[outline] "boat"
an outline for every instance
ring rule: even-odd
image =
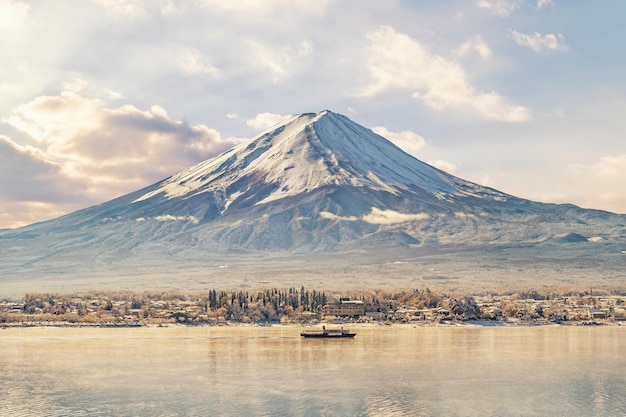
[[[356,332],[351,332],[347,329],[327,329],[323,326],[321,330],[317,329],[311,330],[305,330],[301,332],[301,336],[305,338],[353,338],[356,336]]]

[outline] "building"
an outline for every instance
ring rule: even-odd
[[[324,316],[349,317],[357,317],[365,315],[365,306],[363,301],[357,300],[351,300],[348,298],[340,298],[339,302],[329,304],[325,305],[323,310]]]
[[[598,308],[589,308],[588,313],[588,314],[589,319],[606,319],[607,317],[607,313],[605,310]]]
[[[614,320],[619,321],[626,321],[626,309],[622,308],[615,308],[614,311]]]

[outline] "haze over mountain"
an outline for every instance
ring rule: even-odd
[[[396,249],[404,253],[420,254],[491,248],[549,248],[579,245],[602,250],[619,257],[626,238],[626,216],[572,206],[532,202],[455,177],[414,158],[384,138],[340,115],[329,111],[292,116],[252,140],[146,188],[104,203],[46,222],[0,232],[1,276],[29,276],[62,275],[66,272],[97,271],[104,276],[110,271],[131,270],[148,276],[170,258],[179,267],[241,256],[293,256],[305,254],[381,254]]]

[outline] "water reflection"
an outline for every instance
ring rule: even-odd
[[[300,339],[298,328],[203,328],[100,329],[0,329],[0,409],[8,415],[104,415],[169,416],[192,415],[331,416],[359,415],[364,416],[454,416],[617,415],[626,409],[626,360],[620,349],[626,341],[626,333],[622,327],[600,328],[567,327],[507,328],[365,328],[352,340],[320,340]]]

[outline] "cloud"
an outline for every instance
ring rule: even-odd
[[[255,118],[246,120],[246,124],[257,131],[262,131],[267,129],[271,127],[289,117],[289,115],[283,115],[267,112],[256,114]]]
[[[218,132],[203,125],[190,126],[186,121],[171,120],[164,108],[155,105],[145,112],[129,104],[116,108],[107,108],[102,100],[83,97],[79,94],[66,90],[57,96],[42,96],[18,107],[3,120],[36,141],[43,147],[48,156],[66,162],[70,162],[83,172],[105,171],[110,168],[112,177],[120,170],[126,175],[131,171],[144,172],[140,176],[144,179],[155,179],[155,175],[161,176],[169,174],[229,149],[238,142],[233,139],[222,139]]]
[[[535,52],[552,51],[568,51],[569,49],[562,34],[550,34],[542,35],[536,32],[531,35],[521,33],[514,30],[509,30],[508,33],[519,46],[527,47]]]
[[[537,3],[537,10],[540,10],[547,7],[551,6],[555,5],[554,4],[553,0],[538,0]]]
[[[70,90],[65,90],[57,96],[40,96],[27,103],[20,105],[7,116],[3,118],[3,121],[24,133],[42,145],[51,146],[69,141],[82,131],[94,130],[97,126],[95,116],[104,104],[98,99],[87,99]]]
[[[314,46],[312,42],[308,40],[304,40],[300,42],[300,43],[297,50],[297,55],[301,57],[307,56],[314,52]]]
[[[410,214],[402,213],[392,210],[383,210],[373,207],[369,213],[359,218],[355,216],[339,216],[329,212],[320,212],[320,217],[331,220],[348,221],[363,221],[372,224],[385,225],[424,220],[429,218],[429,215],[425,213]]]
[[[209,75],[215,77],[220,74],[220,70],[206,61],[200,57],[198,53],[188,52],[181,59],[181,66],[184,71],[188,74],[202,74]]]
[[[194,216],[184,216],[164,215],[159,215],[161,216],[156,216],[154,219],[158,221],[166,222],[167,221],[183,221],[190,222],[194,224],[198,224],[199,220]],[[144,221],[146,220],[142,218],[138,218],[137,221]]]
[[[262,43],[256,40],[248,40],[249,49],[249,53],[253,58],[248,65],[253,65],[268,71],[271,76],[273,84],[277,84],[286,78],[293,75],[303,63],[306,63],[306,58],[312,54],[314,50],[314,46],[312,42],[308,40],[301,40],[297,46],[289,45],[279,48]]]
[[[428,219],[429,215],[425,213],[409,214],[402,213],[391,210],[381,210],[376,208],[372,208],[370,213],[362,217],[362,220],[368,223],[375,224],[391,224],[402,223],[412,221],[418,221]]]
[[[444,160],[438,159],[436,160],[429,160],[427,163],[433,166],[450,174],[454,175],[458,175],[458,168],[456,164]]]
[[[468,76],[458,64],[431,53],[418,42],[407,35],[396,32],[392,27],[384,26],[369,35],[371,43],[367,65],[373,81],[359,93],[361,96],[372,97],[390,90],[412,90],[412,97],[420,100],[434,109],[454,108],[461,109],[469,109],[477,113],[484,119],[511,122],[520,122],[527,121],[532,117],[529,108],[509,104],[505,98],[495,92],[479,92],[471,84]]]
[[[476,5],[480,8],[485,9],[489,11],[494,15],[500,17],[507,17],[511,15],[520,5],[518,1],[512,0],[478,0]]]
[[[11,178],[11,182],[4,180],[0,186],[0,201],[29,201],[39,204],[64,204],[64,211],[57,207],[49,212],[66,212],[68,207],[74,209],[112,198],[148,185],[233,147],[239,140],[231,138],[223,139],[218,132],[203,125],[191,125],[186,122],[171,119],[164,108],[156,105],[147,110],[141,110],[131,105],[109,108],[101,99],[84,97],[80,94],[67,90],[55,96],[41,96],[17,107],[2,120],[33,140],[34,146],[20,146],[5,136],[0,137],[1,178]]]
[[[15,202],[23,200],[33,201],[42,198],[48,202],[57,202],[67,198],[72,194],[72,189],[76,189],[76,183],[71,180],[60,163],[56,162],[40,150],[32,146],[23,146],[13,142],[10,138],[0,135],[0,178],[8,179],[0,182],[0,200],[4,203],[11,201]]]
[[[386,128],[381,126],[371,128],[371,130],[381,136],[389,140],[406,152],[418,158],[419,151],[426,145],[426,141],[419,135],[409,130],[403,131],[398,133],[390,131]]]
[[[31,7],[27,3],[14,0],[4,0],[0,2],[0,29],[7,29],[18,28],[26,18]]]
[[[359,218],[355,216],[339,216],[335,214],[328,212],[324,211],[320,212],[320,217],[330,220],[352,221],[356,221],[360,219]]]
[[[233,139],[222,139],[218,132],[203,125],[190,125],[185,121],[177,121],[170,119],[164,108],[155,105],[145,112],[129,104],[115,109],[102,109],[96,116],[99,122],[97,129],[82,132],[71,139],[61,151],[62,156],[79,160],[86,159],[99,168],[111,167],[117,170],[124,170],[124,164],[129,169],[142,171],[142,164],[151,165],[149,179],[158,179],[225,151],[238,143]]]
[[[460,45],[457,49],[453,50],[455,54],[462,57],[467,56],[471,54],[478,54],[481,58],[486,59],[492,56],[492,52],[488,44],[483,40],[481,36],[477,36]]]
[[[572,165],[572,170],[582,176],[593,177],[602,180],[607,180],[626,183],[626,154],[621,154],[623,155],[601,157],[600,160],[595,163],[587,165],[581,164]]]
[[[252,61],[270,71],[274,85],[279,82],[280,77],[287,74],[284,64],[285,58],[280,54],[273,50],[273,48],[269,48],[258,42],[252,42],[251,40],[250,45],[252,49],[254,58]]]
[[[626,183],[626,154],[604,156],[595,162],[590,164],[575,164],[570,166],[570,170],[576,183],[576,189],[585,193],[576,197],[577,203],[585,207],[596,207],[600,206],[607,210],[626,214],[626,195],[621,188],[615,186],[615,184],[622,184]]]
[[[75,208],[78,201],[90,201],[86,184],[74,178],[65,170],[63,165],[54,161],[43,152],[35,147],[19,145],[6,136],[0,135],[0,194],[0,227],[18,227],[44,219],[58,216],[66,213],[68,209]]]
[[[109,88],[107,88],[106,90],[105,88],[105,93],[109,99],[114,100],[119,100],[127,98],[121,93],[113,90]]]

